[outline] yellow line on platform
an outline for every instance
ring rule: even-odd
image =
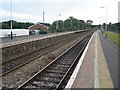
[[[99,79],[99,88],[114,88],[112,80],[110,74],[106,61],[103,51],[102,46],[101,48],[101,43],[98,35],[97,39],[97,43],[98,53],[98,65]]]

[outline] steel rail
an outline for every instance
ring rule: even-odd
[[[38,48],[33,50],[29,52],[27,52],[18,56],[17,56],[6,61],[1,60],[3,61],[1,62],[0,63],[1,64],[8,62],[12,60],[20,57],[25,55],[30,54],[37,51],[41,50],[47,47],[49,47],[56,44],[66,40],[76,36],[76,34],[63,40],[61,40],[57,42],[50,44],[41,48]],[[85,30],[87,31],[82,31],[79,33],[91,31],[89,30]],[[76,31],[75,33],[77,33]]]
[[[47,68],[49,68],[51,65],[55,63],[55,61],[56,61],[70,50],[75,47],[78,43],[80,43],[81,41],[84,40],[85,38],[89,36],[87,35],[77,42],[78,42],[71,46],[69,49],[66,50],[65,52],[60,55],[50,63],[47,66],[40,70],[40,71],[37,72],[36,74],[31,77],[30,79],[29,79],[17,88],[17,90],[22,89],[22,87],[24,87],[26,84],[28,84],[29,82],[32,81],[35,77],[37,77],[37,75],[45,71]],[[57,87],[58,88],[61,84],[64,79],[63,77],[61,81],[58,85]],[[82,48],[82,50],[79,52],[79,54],[82,52],[83,48],[86,48],[84,47]],[[80,56],[78,54],[77,57],[75,58],[75,60]],[[66,77],[67,73],[63,76]],[[70,69],[70,67],[67,72],[69,72]],[[71,67],[73,67],[71,66]],[[84,45],[85,46],[85,45]],[[75,62],[75,61],[74,62]],[[73,64],[72,65],[73,65]]]
[[[1,73],[0,76],[6,75],[8,73],[24,65],[40,57],[42,55],[39,55],[33,58],[29,59],[30,60],[23,63],[24,64],[19,64],[19,65],[13,68]],[[72,39],[70,38],[72,37],[68,38],[66,39]],[[48,53],[47,51],[45,54]],[[50,52],[50,51],[49,50],[49,52]]]

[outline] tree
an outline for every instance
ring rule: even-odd
[[[79,30],[87,28],[86,27],[86,23],[82,20],[78,20],[75,18],[71,16],[64,21],[60,20],[56,21],[53,22],[50,28],[51,32],[56,32],[56,27],[58,22],[58,31],[61,32],[68,31]]]
[[[66,19],[64,22],[64,27],[65,31],[70,31],[72,27],[71,28],[71,24],[72,20],[70,23],[70,19]]]
[[[10,25],[9,22],[4,21],[3,23],[2,21],[2,29],[10,29]]]
[[[64,26],[66,31],[67,30],[67,31],[78,30],[82,26],[85,24],[84,22],[83,23],[81,23],[82,22],[71,16],[68,19],[64,21]],[[83,23],[84,23],[84,24]],[[83,25],[82,24],[83,24]]]
[[[102,26],[103,28],[105,31],[106,24],[104,22]]]
[[[78,20],[78,28],[79,30],[86,29],[86,23],[82,20]]]
[[[23,23],[25,22],[19,22],[12,20],[12,28],[15,29],[28,29],[29,26],[34,25],[34,23],[28,23],[30,22]],[[2,24],[2,29],[10,29],[11,27],[11,20],[7,21],[5,21],[1,23],[0,24]]]
[[[64,22],[61,20],[59,20],[58,23],[58,32],[64,32]]]
[[[87,20],[86,23],[88,28],[92,28],[92,25],[93,21],[91,20]]]
[[[112,31],[112,24],[111,21],[108,25],[108,30]]]
[[[51,26],[50,28],[51,32],[64,32],[64,22],[61,20],[56,20],[58,21],[54,21]],[[58,30],[56,30],[57,24],[58,22]]]
[[[117,31],[120,32],[120,22],[114,24]]]

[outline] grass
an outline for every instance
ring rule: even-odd
[[[105,32],[107,35],[108,39],[109,39],[114,42],[114,43],[120,47],[120,39],[117,38],[120,38],[120,34],[119,34],[112,32]]]

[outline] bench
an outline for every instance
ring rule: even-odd
[[[10,34],[8,34],[8,38],[9,37],[12,35]],[[16,36],[16,34],[11,34],[13,35],[11,36]]]

